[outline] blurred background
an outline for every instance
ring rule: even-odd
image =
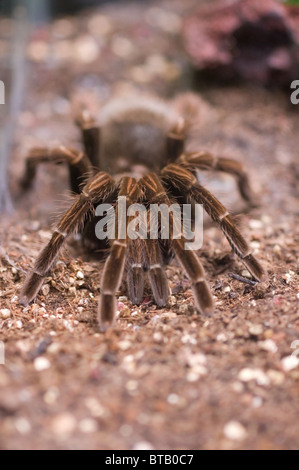
[[[174,89],[197,89],[214,84],[224,86],[240,80],[260,86],[281,88],[289,92],[291,81],[299,77],[299,25],[297,0],[280,1],[276,0],[251,1],[245,0],[181,1],[165,2],[166,10],[161,9],[158,2],[148,0],[141,3],[149,6],[144,21],[138,25],[138,12],[144,11],[139,2],[127,2],[123,0],[78,0],[61,2],[52,0],[0,1],[0,73],[6,87],[6,105],[1,107],[0,197],[0,211],[10,212],[12,207],[7,180],[8,162],[15,136],[14,131],[17,115],[24,105],[24,94],[27,85],[31,89],[40,86],[56,86],[52,71],[60,69],[63,75],[58,86],[63,87],[63,95],[69,97],[80,80],[90,90],[92,86],[105,94],[114,82],[123,80],[141,87],[151,85],[157,91],[170,96]],[[146,37],[153,39],[158,30],[166,34],[156,45],[157,54],[149,53],[145,44]],[[114,29],[108,16],[90,13],[88,20],[89,11],[96,12],[97,6],[112,12],[119,21],[118,30]],[[132,38],[122,34],[122,18],[130,24],[127,17],[132,14]],[[132,61],[132,67],[127,67],[129,74],[124,73],[124,62]],[[158,79],[163,78],[163,73],[167,82],[167,91]],[[173,36],[176,42],[172,46],[169,42]],[[40,76],[36,82],[36,73]]]
[[[299,180],[298,161],[299,135],[299,105],[290,104],[291,82],[299,79],[299,1],[259,0],[138,0],[0,1],[0,79],[5,83],[5,102],[0,108],[0,338],[5,344],[6,364],[0,367],[0,449],[7,449],[189,449],[298,449],[298,364],[292,356],[291,344],[298,339]],[[24,193],[20,187],[27,152],[33,147],[62,145],[82,149],[81,136],[73,120],[75,109],[83,103],[97,116],[104,101],[117,94],[133,93],[151,92],[169,100],[184,91],[196,91],[200,105],[200,119],[188,145],[194,150],[207,150],[216,155],[237,159],[244,164],[259,203],[255,209],[241,206],[234,179],[229,176],[200,173],[200,181],[215,193],[233,214],[242,212],[243,233],[268,274],[266,281],[255,286],[237,281],[231,277],[231,271],[246,276],[243,265],[233,256],[223,234],[211,224],[205,228],[204,246],[200,254],[216,304],[215,317],[205,318],[196,314],[189,281],[175,264],[166,267],[170,290],[169,305],[164,309],[157,309],[148,290],[142,306],[132,306],[124,292],[117,296],[119,315],[115,329],[102,336],[97,330],[96,317],[100,270],[98,262],[87,258],[76,240],[70,241],[34,303],[24,309],[17,301],[24,276],[51,235],[51,223],[70,201],[67,169],[62,165],[41,165],[32,189]]]

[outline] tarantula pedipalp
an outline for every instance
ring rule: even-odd
[[[234,251],[241,259],[256,281],[262,279],[264,272],[261,266],[251,253],[249,246],[234,223],[228,211],[212,194],[199,183],[196,177],[196,170],[216,170],[230,173],[237,178],[240,194],[249,203],[251,199],[250,189],[247,176],[239,162],[226,158],[217,158],[206,152],[185,152],[184,147],[187,128],[192,125],[198,113],[199,97],[188,92],[169,102],[153,97],[120,98],[112,100],[102,108],[98,122],[84,110],[76,120],[81,129],[85,151],[81,152],[61,146],[54,149],[36,148],[31,151],[26,160],[26,171],[23,182],[24,187],[30,186],[35,174],[37,165],[41,162],[67,162],[69,169],[71,189],[77,194],[72,205],[60,220],[49,242],[39,255],[23,286],[20,297],[20,303],[26,305],[35,298],[45,278],[48,274],[66,238],[78,230],[82,232],[83,240],[87,245],[99,248],[104,244],[95,237],[95,217],[91,217],[96,206],[107,201],[116,204],[116,211],[120,210],[117,201],[119,196],[125,198],[127,205],[138,202],[170,206],[173,200],[180,203],[201,204],[209,215],[220,227]],[[143,297],[145,272],[147,272],[155,301],[159,307],[166,305],[169,293],[167,280],[163,265],[167,264],[172,256],[176,257],[190,280],[196,307],[199,312],[209,315],[213,310],[213,300],[205,278],[205,273],[196,252],[184,250],[184,236],[179,239],[142,239],[132,240],[127,235],[123,238],[115,238],[109,241],[109,252],[102,275],[99,304],[99,323],[102,330],[114,322],[116,310],[116,300],[115,295],[126,271],[129,298],[135,304],[140,304]],[[125,226],[129,224],[129,216],[124,214]]]

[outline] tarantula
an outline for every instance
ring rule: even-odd
[[[206,189],[199,182],[196,176],[197,170],[214,170],[230,173],[236,177],[240,194],[245,201],[251,202],[251,194],[247,176],[239,162],[226,158],[218,158],[206,152],[185,152],[184,147],[187,133],[198,116],[199,98],[194,94],[186,93],[169,102],[150,96],[139,96],[113,99],[103,106],[98,121],[85,109],[75,119],[82,133],[85,152],[61,146],[53,149],[45,148],[34,148],[26,158],[26,170],[23,183],[28,188],[35,176],[37,165],[42,162],[68,163],[71,190],[77,194],[71,206],[62,217],[54,231],[51,239],[39,255],[23,286],[20,297],[20,303],[26,305],[34,299],[67,237],[79,230],[86,245],[101,248],[104,244],[94,236],[95,222],[94,209],[97,205],[108,201],[116,203],[118,196],[123,196],[128,204],[142,201],[148,204],[170,204],[173,200],[180,203],[201,204],[212,220],[219,225],[233,250],[240,258],[255,280],[260,281],[264,272],[225,207]],[[203,266],[194,251],[184,249],[185,239],[143,239],[133,240],[127,237],[121,239],[117,237],[109,242],[109,248],[102,275],[99,303],[98,320],[102,330],[113,324],[116,314],[116,300],[115,295],[126,272],[128,295],[133,304],[141,304],[143,296],[145,271],[147,272],[155,301],[158,306],[166,306],[169,294],[168,283],[164,269],[172,257],[176,257],[191,282],[196,309],[203,314],[211,314],[213,310],[213,300],[205,276]],[[127,226],[130,217],[125,216]]]

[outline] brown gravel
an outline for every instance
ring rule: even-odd
[[[179,35],[182,13],[195,3],[176,1],[154,3],[147,7],[139,3],[109,7],[72,19],[57,21],[33,35],[28,50],[30,60],[25,105],[18,122],[16,144],[11,165],[12,185],[16,209],[13,217],[2,222],[0,229],[0,339],[5,345],[5,365],[0,365],[0,449],[297,449],[299,429],[299,369],[295,354],[299,347],[298,293],[298,181],[299,115],[282,94],[249,87],[206,89],[201,93],[207,104],[205,115],[192,145],[241,159],[248,167],[254,188],[260,199],[260,207],[239,216],[243,231],[269,275],[267,280],[253,287],[231,278],[231,272],[244,276],[242,264],[230,254],[229,246],[217,228],[207,224],[201,255],[217,307],[212,319],[196,315],[189,285],[180,269],[172,264],[167,270],[172,292],[167,309],[157,309],[148,290],[143,305],[136,307],[127,301],[125,288],[119,294],[119,318],[115,328],[103,335],[97,331],[96,316],[100,271],[98,261],[88,259],[76,240],[69,243],[35,303],[24,309],[18,303],[18,293],[25,274],[41,247],[49,238],[53,213],[67,203],[67,173],[64,167],[41,167],[33,190],[25,195],[20,194],[17,182],[22,173],[25,152],[32,146],[54,140],[79,147],[79,136],[71,118],[72,103],[83,99],[96,108],[99,102],[115,90],[135,86],[169,96],[177,90],[189,87],[187,60],[183,52]],[[214,179],[204,174],[203,181],[232,209],[240,210],[239,201],[232,179],[220,177]]]

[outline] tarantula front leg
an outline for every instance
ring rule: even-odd
[[[85,185],[80,195],[76,196],[75,200],[71,207],[64,215],[59,222],[49,242],[46,246],[40,253],[31,272],[28,274],[20,294],[20,304],[26,305],[35,298],[42,284],[44,279],[48,274],[59,252],[67,237],[77,231],[83,225],[87,215],[93,211],[94,204],[106,198],[114,186],[112,178],[106,172],[100,172]]]
[[[127,236],[127,226],[129,222],[126,211],[121,211],[117,203],[116,210],[116,214],[115,218],[116,222],[115,238],[112,242],[110,253],[105,263],[102,276],[101,287],[101,291],[99,301],[98,320],[100,326],[103,332],[114,323],[116,311],[116,300],[115,295],[120,285],[123,275],[126,258],[128,237]],[[120,182],[120,189],[118,195],[120,197],[125,197],[126,201],[126,207],[138,200],[140,193],[140,189],[136,179],[129,177],[123,177]],[[119,231],[124,233],[119,235]],[[120,225],[121,229],[119,230]]]
[[[70,183],[72,191],[79,194],[80,190],[79,187],[83,177],[92,176],[92,166],[86,154],[77,150],[71,148],[67,148],[63,146],[61,146],[51,149],[52,148],[41,147],[33,148],[26,158],[26,162],[25,173],[21,182],[21,184],[24,189],[28,189],[31,185],[34,178],[35,178],[37,167],[40,163],[60,163],[67,162],[69,169]]]
[[[163,262],[162,255],[158,241],[153,239],[145,239],[145,245],[146,259],[148,270],[148,275],[152,290],[155,301],[158,306],[161,307],[166,305],[169,296],[169,292],[168,281],[165,272],[163,268]]]
[[[129,298],[133,304],[139,305],[142,301],[144,289],[144,270],[147,270],[149,279],[156,304],[161,307],[166,305],[169,295],[168,281],[163,266],[163,259],[158,240],[145,240],[141,239],[133,240],[128,239],[127,285]]]
[[[139,305],[142,301],[144,290],[144,267],[145,245],[145,241],[139,238],[135,240],[128,239],[127,262],[127,286],[128,294],[129,298],[133,304]]]
[[[241,163],[232,159],[221,157],[218,158],[207,152],[187,152],[189,153],[182,154],[177,161],[178,164],[192,171],[199,169],[200,170],[211,170],[224,172],[232,175],[236,177],[240,194],[245,201],[251,205],[255,205],[254,200],[247,175]]]
[[[197,310],[204,314],[209,315],[213,313],[214,308],[212,296],[205,278],[205,273],[202,265],[196,254],[190,250],[185,250],[185,239],[182,234],[180,239],[171,238],[171,245],[175,255],[191,282],[191,286]],[[166,191],[159,177],[155,174],[148,174],[140,180],[140,184],[144,186],[146,189],[145,193],[147,198],[151,203],[165,204],[169,207],[171,203],[166,193]],[[178,234],[181,229],[181,221],[179,227],[174,226],[178,223],[170,210],[169,219],[171,231],[175,230]]]
[[[198,183],[194,175],[189,171],[176,164],[171,164],[162,169],[162,175],[166,182],[170,183],[179,189],[181,193],[187,194],[187,200],[192,204],[197,203],[202,205],[213,221],[215,221],[221,228],[233,250],[240,258],[253,277],[259,282],[264,276],[264,271],[260,264],[252,254],[249,245],[233,222],[229,213],[216,197],[215,197],[205,188]]]

